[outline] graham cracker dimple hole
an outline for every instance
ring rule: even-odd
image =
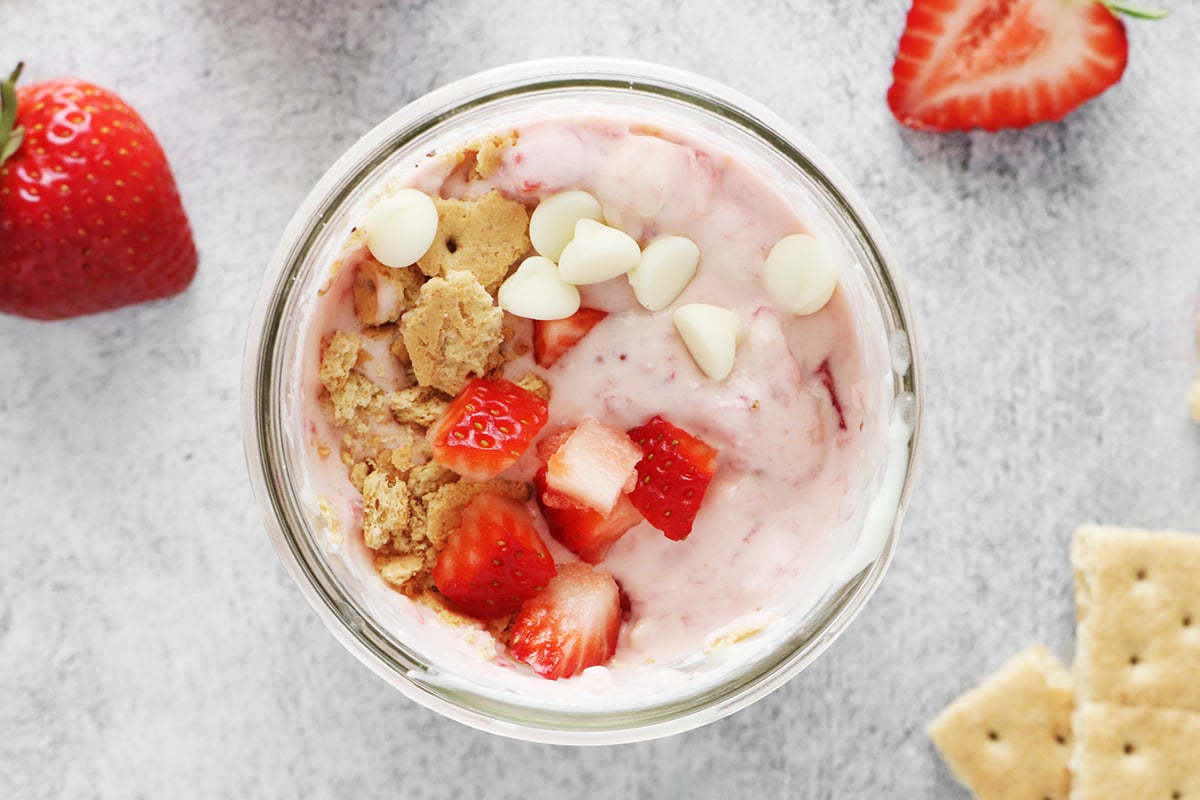
[[[1127,755],[1133,754],[1135,750],[1133,743],[1126,743],[1123,748],[1123,752]]]
[[[1172,800],[1181,800],[1183,794],[1177,790],[1172,792]]]
[[[1066,737],[1062,734],[1057,734],[1055,737],[1055,741],[1060,745],[1066,745],[1067,741]]]
[[[1190,627],[1192,623],[1192,619],[1191,615],[1185,615],[1182,620],[1183,627]]]
[[[1142,581],[1146,579],[1147,575],[1147,571],[1143,568],[1137,570],[1136,574],[1136,578],[1138,581]]]
[[[456,252],[458,248],[458,244],[455,238],[452,237],[445,240],[445,246],[447,251],[452,254]]]
[[[1140,659],[1138,655],[1135,654],[1130,656],[1129,662],[1131,666],[1135,666],[1140,663]]]
[[[987,735],[990,741],[999,741],[999,734],[994,730],[990,730]]]

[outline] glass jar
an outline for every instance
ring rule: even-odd
[[[810,664],[837,638],[877,588],[891,558],[911,483],[922,410],[921,371],[908,302],[876,221],[837,170],[798,132],[763,106],[717,83],[674,69],[624,60],[573,58],[528,62],[480,73],[434,91],[403,108],[362,138],[325,174],[292,218],[269,267],[249,328],[243,387],[245,445],[251,480],[277,553],[309,603],[347,650],[406,696],[440,713],[483,730],[532,741],[575,744],[608,744],[648,739],[683,731],[725,716],[768,694]],[[406,601],[369,570],[358,570],[328,537],[305,467],[307,433],[297,421],[298,370],[313,366],[299,350],[303,322],[339,251],[370,198],[377,196],[397,170],[423,155],[541,115],[578,112],[619,114],[700,135],[747,160],[781,192],[804,206],[822,235],[841,242],[851,257],[840,284],[850,292],[874,385],[867,385],[873,445],[846,512],[848,547],[819,599],[794,608],[784,607],[754,646],[737,647],[717,659],[674,670],[680,680],[608,692],[603,682],[582,688],[576,679],[540,694],[524,694],[463,673],[391,607]]]

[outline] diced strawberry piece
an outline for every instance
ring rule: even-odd
[[[429,428],[433,457],[439,463],[463,476],[476,480],[486,480],[496,476],[517,461],[548,420],[548,405],[543,399],[510,381],[474,379],[461,391],[442,416]]]
[[[611,575],[579,563],[564,564],[556,576],[543,591],[523,605],[513,624],[509,649],[513,657],[528,664],[540,675],[549,679],[569,678],[587,668],[609,662],[616,650],[621,622],[621,604],[618,586]]]
[[[593,564],[599,563],[618,539],[642,521],[643,517],[624,494],[620,496],[612,512],[606,516],[588,508],[556,506],[548,503],[543,499],[547,491],[545,466],[533,477],[536,496],[551,534],[560,542],[584,561]]]
[[[822,384],[829,394],[832,405],[837,415],[840,429],[847,430],[843,409],[830,371],[828,359],[821,363],[816,372]]]
[[[591,329],[608,315],[605,311],[586,307],[580,309],[572,316],[558,320],[535,320],[533,324],[533,340],[535,361],[540,367],[549,368],[566,352],[577,344]]]
[[[523,603],[544,589],[557,572],[553,558],[536,530],[534,521],[526,506],[512,499],[483,491],[464,509],[460,526],[448,538],[432,570],[433,581],[440,592],[466,613],[486,619],[518,611]]]
[[[660,530],[670,539],[681,540],[689,535],[708,486],[716,470],[718,451],[686,431],[671,424],[660,416],[656,416],[647,423],[630,430],[628,436],[638,444],[644,454],[637,466],[637,485],[628,498],[652,525]]]
[[[610,514],[622,493],[632,489],[636,465],[642,458],[642,451],[622,432],[604,425],[591,418],[585,418],[548,459],[546,480],[548,488],[566,496],[579,505],[592,509],[604,515]]]
[[[1099,94],[1120,79],[1127,63],[1128,45],[1123,22],[1101,2],[1082,0],[914,0],[899,45],[887,102],[898,120],[909,127],[937,131],[1021,127],[1048,120],[1058,120],[1087,100]]]

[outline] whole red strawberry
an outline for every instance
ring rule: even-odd
[[[914,128],[935,131],[1013,128],[1060,119],[1084,102],[1106,90],[1121,78],[1129,55],[1124,25],[1115,12],[1143,18],[1160,18],[1165,12],[1150,10],[1122,0],[913,0],[893,69],[894,80],[886,99],[899,122]]]
[[[187,287],[197,270],[197,253],[176,186],[160,144],[139,116],[114,93],[77,79],[62,79],[16,88],[20,65],[0,89],[0,311],[43,320],[59,319],[107,310],[173,295]]]

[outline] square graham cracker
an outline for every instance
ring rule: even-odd
[[[1200,797],[1200,713],[1174,709],[1087,703],[1081,706],[1074,720],[1076,745],[1071,761],[1072,781],[1071,800],[1183,800]]]
[[[1155,532],[1135,529],[1083,526],[1075,532],[1071,549],[1078,623],[1075,677],[1079,701],[1175,708],[1200,711],[1200,536],[1171,531]]]
[[[980,800],[1067,800],[1070,783],[1068,764],[1071,751],[1072,716],[1074,708],[1073,687],[1069,671],[1043,647],[1033,645],[1017,655],[979,685],[953,701],[928,727],[929,734],[953,774]]]

